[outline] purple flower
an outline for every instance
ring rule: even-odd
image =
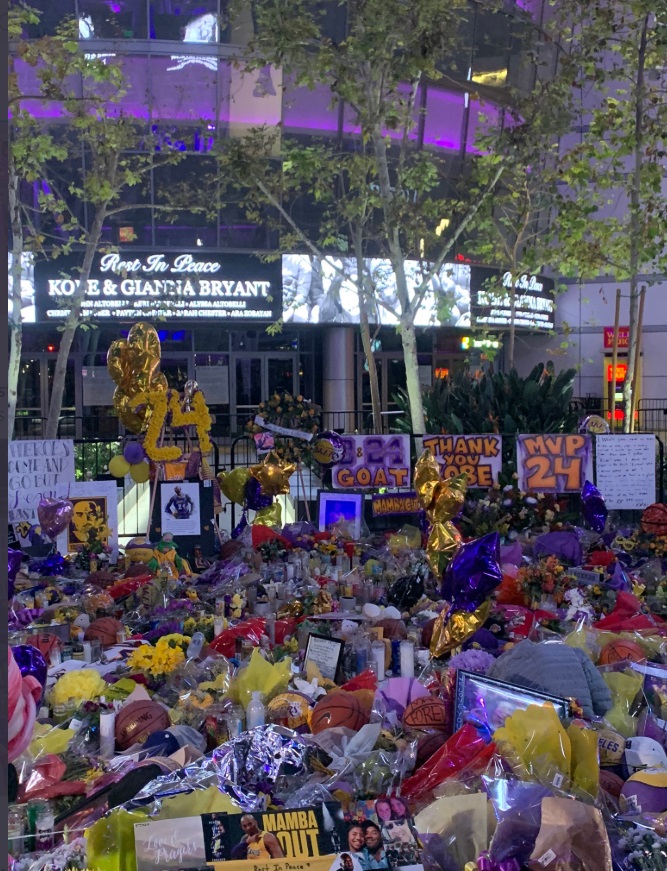
[[[449,662],[450,668],[457,669],[461,669],[480,674],[486,674],[489,669],[495,662],[495,657],[485,651],[474,649],[469,649],[453,656]]]

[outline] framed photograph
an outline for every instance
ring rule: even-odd
[[[318,527],[320,531],[327,531],[337,523],[344,522],[352,525],[352,533],[355,540],[360,538],[361,532],[361,522],[363,514],[363,494],[356,493],[326,492],[318,491]]]
[[[311,633],[308,637],[305,654],[304,671],[309,661],[318,667],[323,678],[335,681],[336,676],[343,653],[345,641]]]
[[[531,705],[542,705],[547,702],[552,703],[561,719],[569,718],[569,704],[567,700],[505,682],[491,679],[478,674],[459,670],[457,674],[454,719],[455,731],[468,722],[491,733],[504,725],[506,719],[517,710],[525,710]]]

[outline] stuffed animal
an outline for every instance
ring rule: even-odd
[[[164,534],[160,542],[154,547],[152,558],[147,564],[148,568],[156,574],[159,573],[161,566],[167,564],[171,569],[174,577],[179,577],[184,575],[189,577],[193,574],[188,561],[180,557],[178,553],[177,547],[170,534]]]
[[[8,761],[12,762],[20,756],[30,743],[37,712],[37,707],[41,700],[43,688],[37,679],[32,676],[23,676],[14,658],[11,648],[8,647]]]

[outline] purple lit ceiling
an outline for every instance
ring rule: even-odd
[[[280,70],[261,70],[252,81],[243,81],[224,59],[195,55],[189,45],[188,52],[181,55],[127,55],[122,58],[127,84],[127,93],[118,107],[120,111],[151,122],[165,122],[180,124],[222,124],[231,134],[246,126],[282,123],[286,133],[334,134],[338,124],[337,113],[329,108],[331,97],[329,90],[323,87],[312,90],[287,85],[283,91]],[[450,151],[460,152],[465,118],[464,95],[428,87],[424,141],[429,146]],[[484,116],[496,121],[498,111],[492,104],[472,101],[465,151],[474,153],[474,136]],[[56,104],[27,99],[23,106],[38,118],[62,118],[62,112]],[[25,94],[37,94],[37,81],[34,69],[17,61],[20,86]],[[344,118],[344,132],[350,134],[357,132],[347,111]]]

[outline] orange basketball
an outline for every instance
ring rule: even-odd
[[[328,728],[344,726],[353,730],[357,731],[368,722],[368,718],[362,710],[359,700],[352,693],[340,692],[334,692],[321,699],[315,706],[312,712],[310,727],[313,734],[317,734]]]
[[[629,640],[611,641],[603,647],[600,653],[599,660],[599,664],[603,665],[626,661],[634,662],[638,663],[646,661],[646,656],[640,645],[633,641]]]
[[[115,735],[117,747],[122,751],[137,743],[142,743],[154,732],[167,729],[171,724],[168,712],[159,703],[149,700],[139,700],[125,705],[117,715],[115,726]]]
[[[644,533],[658,535],[667,535],[667,505],[662,503],[654,503],[646,508],[642,514],[641,519],[641,528]]]
[[[92,622],[85,632],[85,636],[86,640],[99,640],[103,647],[109,646],[116,643],[118,631],[124,628],[118,619],[111,617],[102,617]]]
[[[404,711],[402,723],[406,729],[431,729],[444,731],[447,723],[447,709],[445,703],[439,698],[432,696],[425,696],[412,700]]]

